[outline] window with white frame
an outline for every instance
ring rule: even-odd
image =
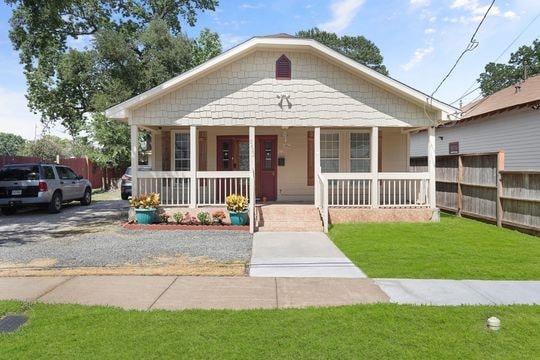
[[[321,172],[339,172],[339,151],[340,147],[339,142],[339,133],[320,133],[320,144]]]
[[[174,169],[177,171],[190,171],[190,134],[185,132],[176,132],[174,136]]]
[[[370,172],[370,134],[366,132],[354,132],[350,134],[350,172]]]

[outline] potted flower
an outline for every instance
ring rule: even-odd
[[[248,220],[248,200],[244,196],[236,194],[232,194],[227,196],[225,200],[230,219],[232,225],[243,225],[247,224]]]
[[[135,216],[137,223],[142,224],[148,224],[152,223],[156,213],[156,211],[160,204],[160,195],[153,192],[148,194],[142,194],[129,200],[130,205],[135,209]]]
[[[214,224],[217,224],[222,225],[224,220],[226,219],[226,215],[224,211],[220,210],[217,210],[212,213],[212,219]]]

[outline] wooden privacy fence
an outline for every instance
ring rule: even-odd
[[[57,163],[69,166],[78,174],[88,179],[91,183],[94,189],[107,189],[117,187],[118,181],[124,172],[119,169],[101,168],[86,157],[84,158],[59,158]],[[0,155],[0,167],[6,164],[29,163],[41,163],[44,161],[37,157],[14,156]]]
[[[496,222],[498,226],[506,225],[536,232],[540,231],[540,171],[504,171],[504,152],[494,153],[447,155],[436,156],[436,203],[439,208],[468,216]],[[412,157],[410,161],[411,171],[418,172],[427,171],[427,157]]]

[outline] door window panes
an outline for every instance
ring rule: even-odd
[[[249,143],[247,142],[240,142],[239,145],[239,170],[242,171],[248,171],[249,169]]]
[[[175,171],[190,171],[190,137],[189,133],[175,133],[175,148],[174,152],[175,156]]]

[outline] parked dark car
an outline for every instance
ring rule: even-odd
[[[56,213],[60,211],[63,203],[76,200],[80,201],[82,205],[90,205],[92,197],[92,190],[91,183],[82,177],[77,175],[72,169],[64,165],[52,164],[11,164],[0,167],[0,207],[3,214],[11,214],[15,213],[17,208],[28,206],[41,205],[47,206],[50,213]]]
[[[131,167],[128,167],[125,172],[121,179],[121,197],[123,200],[127,200],[132,194],[132,184]],[[145,165],[141,165],[138,167],[138,171],[149,171],[151,170],[151,166]]]

